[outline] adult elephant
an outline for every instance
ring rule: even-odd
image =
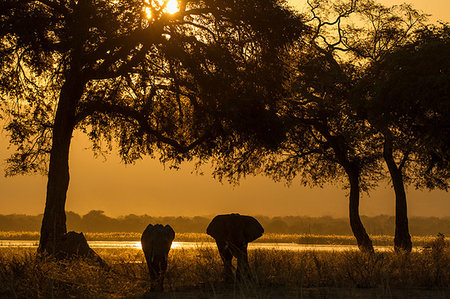
[[[237,260],[236,278],[249,277],[249,270],[247,250],[248,243],[257,239],[264,233],[264,230],[260,223],[253,217],[239,214],[229,214],[225,215],[218,215],[212,220],[207,228],[207,234],[215,239],[221,257],[224,264],[224,277],[226,281],[232,280],[233,276],[232,267],[232,259],[234,256]]]
[[[169,224],[164,226],[160,224],[153,225],[149,224],[142,234],[141,241],[142,247],[148,267],[151,279],[151,291],[163,291],[163,284],[165,273],[167,269],[168,254],[170,250],[173,239],[174,241],[175,233]]]

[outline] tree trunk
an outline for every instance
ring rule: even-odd
[[[61,90],[58,106],[55,117],[52,140],[52,147],[50,157],[46,202],[41,231],[40,242],[38,252],[42,253],[55,254],[58,249],[58,243],[66,233],[66,220],[65,209],[66,195],[69,183],[69,167],[68,163],[70,146],[75,120],[76,107],[83,93],[83,85],[82,81],[71,77],[64,84]]]
[[[349,215],[351,228],[354,235],[357,241],[359,249],[363,252],[368,252],[373,253],[374,249],[371,240],[366,231],[361,221],[359,214],[360,189],[359,182],[359,175],[357,171],[347,171],[350,183],[349,208]]]
[[[411,252],[412,248],[411,235],[410,237],[408,223],[406,194],[403,181],[402,169],[398,167],[393,157],[392,146],[392,141],[387,138],[385,139],[383,155],[392,179],[396,199],[395,216],[395,230],[394,247],[397,252],[403,250],[407,252]]]
[[[339,135],[337,136],[332,136],[326,126],[319,126],[318,129],[327,140],[331,147],[332,147],[339,164],[343,167],[348,177],[350,185],[349,206],[349,213],[350,225],[357,242],[359,249],[363,252],[373,253],[374,251],[373,244],[364,227],[361,221],[359,214],[360,188],[360,167],[357,162],[350,160],[347,156],[349,149],[343,137]]]

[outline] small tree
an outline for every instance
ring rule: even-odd
[[[0,5],[0,85],[3,110],[7,116],[11,142],[18,149],[9,160],[8,175],[37,171],[48,172],[47,196],[39,247],[39,252],[56,253],[66,232],[65,204],[69,178],[68,164],[70,144],[74,130],[85,132],[93,143],[93,149],[100,152],[104,141],[109,149],[116,142],[124,162],[131,162],[145,155],[155,156],[158,152],[160,160],[178,165],[182,160],[196,155],[201,159],[212,152],[215,136],[224,136],[229,128],[240,127],[253,134],[251,122],[240,116],[251,106],[254,111],[270,109],[271,98],[276,97],[279,75],[284,73],[277,64],[283,46],[295,37],[291,28],[301,27],[299,19],[278,0],[248,1],[210,0],[205,1],[185,0],[179,2],[177,11],[167,11],[168,1],[126,0],[117,1],[109,0],[4,0]]]

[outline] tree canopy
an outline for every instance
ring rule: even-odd
[[[131,162],[143,155],[158,156],[162,161],[176,164],[194,154],[201,159],[213,152],[216,136],[226,136],[228,130],[238,129],[249,135],[264,135],[255,118],[242,116],[253,110],[259,116],[270,115],[271,103],[281,89],[284,75],[283,64],[279,63],[285,45],[297,37],[302,27],[301,19],[287,8],[284,2],[276,0],[250,1],[212,0],[206,1],[190,0],[178,2],[178,11],[170,13],[164,9],[168,2],[133,0],[120,1],[106,0],[5,0],[0,5],[0,86],[3,110],[7,116],[7,129],[17,150],[9,160],[8,174],[14,174],[35,171],[48,171],[47,197],[39,250],[51,253],[66,231],[64,209],[69,179],[68,161],[71,137],[74,130],[80,130],[88,134],[95,150],[107,149],[117,143],[123,161]]]
[[[448,152],[443,144],[447,144],[445,116],[448,96],[445,45],[438,49],[430,37],[425,38],[425,31],[436,37],[425,24],[427,18],[409,5],[386,7],[370,0],[364,1],[309,1],[308,32],[290,50],[290,54],[286,59],[291,71],[286,85],[290,93],[279,104],[278,112],[283,121],[286,138],[271,152],[249,143],[237,150],[233,154],[221,157],[216,172],[219,177],[237,180],[244,174],[266,174],[277,180],[291,181],[296,180],[306,185],[321,185],[326,182],[344,182],[349,189],[349,212],[351,226],[361,248],[372,250],[371,242],[359,218],[359,203],[360,191],[368,191],[375,186],[386,176],[383,162],[386,162],[396,195],[396,248],[411,250],[406,211],[406,197],[402,180],[402,169],[396,172],[393,166],[405,152],[409,174],[404,178],[415,180],[417,186],[443,187],[447,184],[445,177],[448,169],[444,152]],[[416,151],[413,158],[411,145],[417,138],[421,139],[421,149]],[[436,143],[443,140],[439,147],[430,147],[432,138]],[[381,127],[381,122],[387,126],[392,137]],[[427,88],[439,85],[433,92]],[[394,149],[388,150],[391,143],[395,144]],[[404,120],[415,118],[414,122]]]
[[[450,60],[450,51],[449,26],[445,25],[428,26],[414,33],[415,37],[404,46],[394,50],[377,63],[373,64],[362,85],[370,82],[371,86],[367,94],[365,112],[367,116],[380,130],[391,134],[395,156],[404,172],[405,183],[410,183],[419,188],[433,188],[447,189],[449,181],[449,140],[450,82],[449,78]]]
[[[85,131],[94,143],[94,149],[99,149],[102,141],[117,140],[122,157],[128,162],[155,151],[155,146],[160,146],[167,157],[171,158],[194,147],[195,141],[212,129],[217,120],[202,113],[208,109],[217,116],[231,115],[242,106],[250,106],[255,109],[269,99],[273,89],[261,91],[265,85],[279,86],[276,48],[294,36],[293,26],[299,26],[298,20],[277,2],[263,1],[259,5],[236,3],[232,1],[188,1],[180,4],[180,11],[165,15],[155,1],[152,6],[144,1],[7,1],[2,3],[2,71],[1,84],[3,99],[12,118],[8,127],[13,142],[20,149],[10,160],[9,174],[46,169],[48,155],[51,147],[52,117],[56,111],[59,94],[70,73],[76,72],[83,89],[74,117],[75,126]],[[145,10],[149,5],[153,18],[148,20]],[[245,122],[247,118],[234,117],[236,122]],[[261,75],[271,71],[273,76]]]

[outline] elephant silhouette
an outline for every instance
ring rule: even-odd
[[[141,241],[142,247],[150,274],[151,280],[151,291],[163,291],[163,286],[165,273],[167,269],[168,255],[173,241],[175,237],[175,233],[171,226],[158,224],[155,225],[149,224],[142,234]]]
[[[248,243],[253,241],[260,237],[264,232],[264,230],[260,223],[253,217],[239,214],[228,214],[226,215],[218,215],[212,220],[207,228],[207,234],[214,238],[216,242],[221,258],[224,264],[224,277],[225,281],[229,281],[233,279],[232,260],[234,256],[237,260],[237,267],[235,276],[239,279],[250,277],[247,250]]]

